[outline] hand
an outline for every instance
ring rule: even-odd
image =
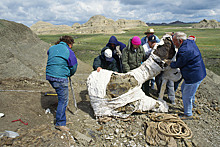
[[[165,59],[164,62],[169,66],[170,65],[172,61],[168,59]]]
[[[101,72],[99,71],[103,68],[99,67],[97,68],[97,72]]]
[[[120,46],[116,46],[116,53],[118,56],[122,56],[122,54],[120,50]]]

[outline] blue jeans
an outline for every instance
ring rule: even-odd
[[[59,126],[66,126],[66,113],[65,115],[66,108],[68,104],[69,91],[68,90],[68,82],[61,82],[53,81],[49,81],[53,88],[55,89],[58,96],[58,103],[56,115],[56,124],[54,125]]]
[[[169,98],[171,102],[174,102],[175,100],[175,95],[174,86],[174,82],[170,80],[167,80],[166,86],[168,98]],[[162,82],[162,78],[163,72],[160,73],[160,74],[155,77],[155,79],[157,86],[158,92],[159,94],[160,90]]]
[[[182,97],[184,108],[184,115],[191,116],[192,116],[192,107],[194,106],[192,106],[195,101],[195,94],[199,86],[202,81],[202,80],[196,83],[190,84],[186,84],[184,80],[181,86]]]

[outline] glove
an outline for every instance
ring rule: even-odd
[[[169,66],[170,65],[172,61],[168,59],[165,59],[164,62]]]
[[[116,46],[116,53],[118,56],[122,56],[122,54],[120,50],[120,46]]]

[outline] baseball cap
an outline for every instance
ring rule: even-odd
[[[104,52],[105,57],[106,61],[113,61],[112,54],[112,50],[110,49],[106,49]]]
[[[155,33],[153,28],[148,28],[146,32],[143,34]]]
[[[196,37],[191,35],[191,36],[188,37],[188,39],[196,41]]]
[[[154,35],[152,35],[148,37],[148,41],[152,42],[156,42],[156,36]]]

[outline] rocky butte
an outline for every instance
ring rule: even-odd
[[[213,19],[211,20],[204,19],[198,23],[193,25],[192,27],[195,28],[220,28],[220,22],[217,21]]]
[[[82,25],[78,23],[74,23],[71,27],[66,25],[54,25],[47,22],[40,21],[34,24],[29,28],[38,35],[42,35],[51,34],[55,35],[56,34],[63,34],[63,33],[67,34],[71,33],[82,34],[106,34],[123,33],[123,30],[135,28],[143,26],[147,26],[148,25],[144,22],[139,20],[132,20],[120,19],[116,21],[115,21],[112,19],[107,18],[101,15],[94,15],[96,16],[92,16],[86,23],[82,24]]]

